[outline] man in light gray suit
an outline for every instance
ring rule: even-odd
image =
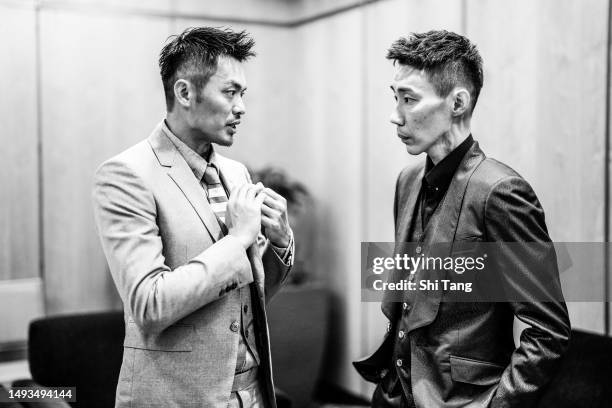
[[[231,146],[245,108],[242,98],[246,89],[243,62],[253,55],[253,41],[246,33],[205,27],[189,29],[174,37],[162,50],[159,60],[168,114],[148,138],[102,164],[96,173],[93,194],[94,212],[101,241],[114,280],[124,304],[126,331],[123,360],[116,395],[116,407],[275,407],[265,303],[277,290],[291,268],[294,249],[293,236],[287,220],[286,200],[261,184],[253,185],[245,166],[218,154],[212,144]]]

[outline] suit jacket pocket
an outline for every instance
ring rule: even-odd
[[[451,355],[450,357],[451,375],[452,380],[455,381],[477,385],[488,386],[498,383],[505,367],[497,364],[479,360]]]
[[[193,325],[177,324],[170,326],[159,334],[152,335],[148,335],[143,334],[135,323],[129,322],[126,328],[126,334],[124,342],[124,347],[157,351],[191,352],[193,348],[193,344],[195,340],[195,329]]]

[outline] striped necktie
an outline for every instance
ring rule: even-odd
[[[204,173],[203,180],[207,188],[207,194],[210,206],[222,225],[225,226],[225,221],[228,199],[224,188],[221,183],[218,171],[215,165],[211,163],[209,163]]]

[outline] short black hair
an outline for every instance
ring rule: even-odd
[[[444,97],[448,95],[456,85],[462,85],[467,87],[472,97],[471,112],[474,108],[483,85],[483,66],[482,58],[476,46],[464,36],[444,30],[434,30],[423,33],[413,33],[407,38],[403,37],[397,40],[392,44],[387,53],[387,58],[403,65],[407,65],[426,72],[438,95]]]
[[[216,72],[219,56],[228,56],[242,62],[255,55],[252,49],[255,43],[246,31],[235,32],[228,28],[198,27],[187,29],[178,35],[174,35],[168,38],[169,42],[162,48],[159,58],[159,63],[161,78],[163,83],[167,110],[172,111],[174,104],[174,83],[181,77],[191,80],[195,85],[198,91],[202,89],[208,80]]]

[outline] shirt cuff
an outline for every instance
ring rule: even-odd
[[[275,245],[270,242],[270,245],[274,251],[285,265],[292,265],[293,261],[293,255],[295,251],[295,247],[294,238],[292,230],[290,230],[290,239],[287,247],[279,247]]]

